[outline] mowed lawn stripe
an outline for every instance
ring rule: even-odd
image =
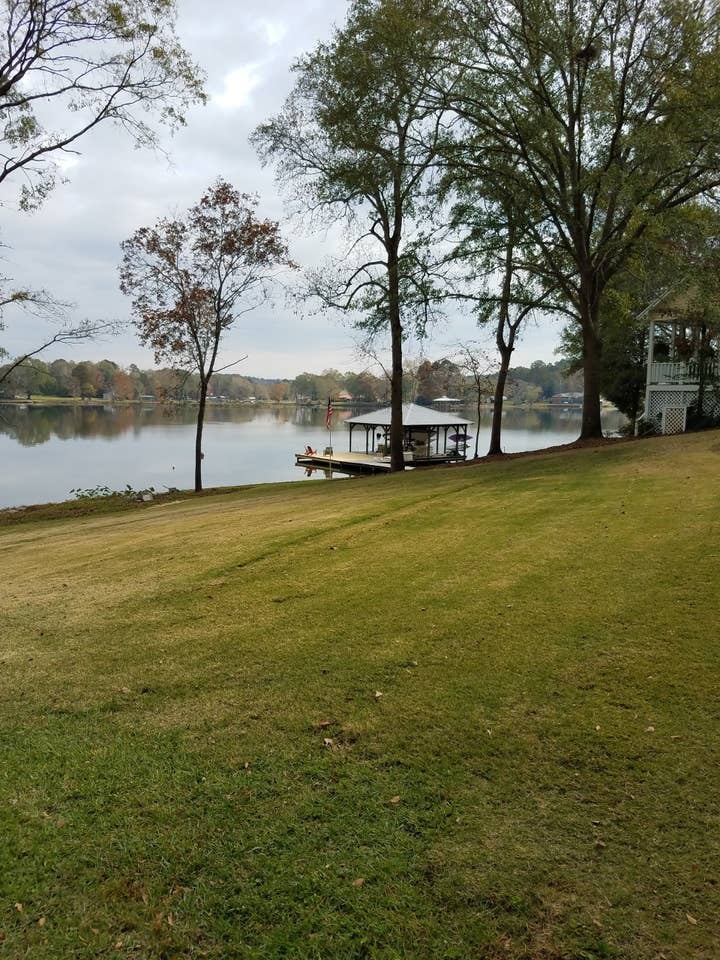
[[[717,601],[718,463],[717,433],[365,480],[256,488],[124,514],[0,528],[0,547],[9,563],[0,594],[6,628],[0,641],[0,700],[5,760],[0,778],[0,852],[12,868],[0,874],[0,950],[42,957],[350,957],[671,958],[713,958],[720,910],[712,834],[718,824]]]

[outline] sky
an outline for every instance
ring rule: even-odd
[[[219,175],[231,182],[241,191],[260,195],[259,215],[281,221],[294,260],[302,267],[313,267],[339,252],[338,237],[331,231],[310,232],[307,225],[290,220],[271,168],[263,168],[247,139],[258,124],[279,111],[292,85],[291,64],[296,57],[330,36],[334,24],[342,24],[346,0],[242,0],[178,0],[178,34],[207,77],[208,105],[190,110],[186,127],[172,137],[162,135],[163,153],[136,149],[123,131],[105,124],[79,141],[80,155],[64,165],[65,182],[60,183],[38,211],[28,215],[16,208],[18,182],[5,181],[0,239],[4,244],[2,272],[20,286],[42,287],[73,306],[72,321],[119,320],[122,333],[105,340],[55,348],[42,355],[46,361],[62,356],[70,361],[112,359],[124,366],[134,363],[145,369],[156,365],[151,351],[140,345],[130,321],[130,303],[118,289],[119,244],[140,227],[192,206]],[[248,357],[232,370],[249,376],[291,378],[304,371],[319,372],[325,369],[360,370],[369,364],[357,351],[357,335],[343,317],[320,313],[311,306],[291,308],[281,300],[243,317],[224,338],[220,365]],[[456,317],[434,327],[428,339],[411,347],[414,356],[435,359],[447,354],[456,341],[482,339],[471,317]],[[49,330],[47,324],[7,311],[0,342],[12,356],[34,348]],[[553,361],[561,324],[544,321],[542,326],[528,327],[514,355],[515,366],[536,360]]]

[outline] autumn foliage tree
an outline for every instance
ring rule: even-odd
[[[157,363],[168,362],[183,369],[197,371],[200,383],[195,452],[195,491],[202,490],[202,437],[206,400],[211,376],[233,364],[217,367],[218,354],[223,334],[237,319],[260,306],[270,295],[270,282],[281,268],[293,266],[277,223],[256,217],[257,198],[238,192],[231,184],[219,178],[183,218],[162,218],[152,227],[143,227],[122,244],[123,257],[120,272],[120,289],[132,299],[132,314],[141,342],[153,349]]]

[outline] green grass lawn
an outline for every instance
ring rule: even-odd
[[[706,433],[455,468],[333,483],[279,484],[121,512],[0,525],[0,956],[14,958],[406,958],[473,960],[716,960],[720,954],[719,813],[720,433]]]

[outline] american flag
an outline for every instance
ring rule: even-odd
[[[326,417],[326,429],[331,431],[331,420],[333,412],[332,403],[331,397],[328,397]]]

